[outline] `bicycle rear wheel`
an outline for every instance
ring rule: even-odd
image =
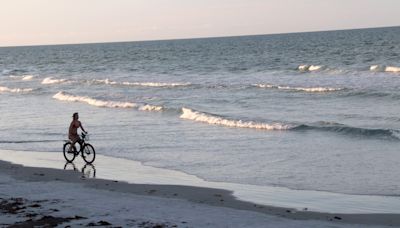
[[[72,146],[72,143],[70,142],[68,142],[64,144],[63,149],[63,153],[64,157],[68,162],[72,162],[75,158],[76,154],[76,148]]]
[[[95,151],[94,147],[90,144],[88,144],[84,145],[84,146],[81,154],[83,159],[86,163],[91,164],[95,159]]]

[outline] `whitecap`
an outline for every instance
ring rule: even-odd
[[[0,92],[18,93],[24,93],[33,91],[33,89],[31,88],[12,88],[4,87],[0,86]]]
[[[52,97],[58,100],[64,101],[75,102],[79,102],[86,103],[90,105],[99,107],[120,108],[134,108],[139,106],[140,105],[134,103],[128,102],[108,101],[101,100],[92,98],[85,96],[78,96],[72,95],[61,91],[56,94]]]
[[[314,71],[318,71],[323,69],[325,67],[322,65],[300,65],[299,67],[298,65],[298,70],[301,71],[311,71],[309,72]]]
[[[284,86],[268,84],[255,84],[254,86],[261,88],[270,88],[283,90],[300,91],[308,92],[312,93],[315,92],[319,93],[324,92],[331,92],[340,91],[344,89],[342,88],[322,87],[296,87]]]
[[[121,84],[126,85],[131,85],[147,87],[172,87],[187,86],[191,84],[189,83],[171,83],[153,82],[124,82]]]
[[[67,82],[67,79],[55,79],[51,77],[46,77],[48,78],[44,78],[41,83],[42,84],[57,84]]]
[[[31,80],[35,77],[32,75],[24,75],[22,78],[22,80],[26,81]]]
[[[129,102],[112,101],[104,100],[97,99],[86,96],[78,96],[66,93],[66,92],[61,91],[56,94],[52,97],[55,99],[63,101],[76,102],[86,103],[90,105],[98,107],[117,108],[134,108],[140,111],[162,111],[166,108],[159,106],[148,104],[141,104]]]
[[[270,124],[266,123],[260,123],[252,121],[232,120],[228,119],[218,116],[210,114],[200,112],[187,108],[182,108],[182,113],[180,118],[185,119],[206,123],[214,125],[220,125],[230,127],[242,128],[246,128],[266,130],[286,130],[291,129],[294,127],[286,124],[274,123]]]
[[[397,72],[395,73],[400,72],[400,67],[388,66],[385,68],[386,73],[387,72]]]
[[[107,79],[94,79],[93,82],[96,83],[104,84],[109,85],[114,85],[133,86],[152,87],[172,87],[187,86],[192,84],[190,83],[185,83],[173,82],[169,83],[165,82],[118,82]]]
[[[387,72],[396,73],[400,72],[400,67],[391,66],[379,65],[374,65],[370,66],[370,71],[381,72]]]
[[[119,84],[116,82],[112,81],[108,79],[94,79],[93,82],[96,83],[101,84],[112,85]]]
[[[321,70],[323,67],[324,66],[318,65],[317,66],[311,65],[308,70],[310,71],[314,71]]]
[[[161,106],[160,106],[145,104],[147,105],[143,105],[139,107],[139,110],[142,111],[161,111],[165,108]]]
[[[26,81],[31,80],[35,77],[32,75],[24,75],[18,76],[12,75],[8,77],[12,78],[19,79]]]

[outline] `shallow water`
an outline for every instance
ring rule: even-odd
[[[400,27],[391,28],[207,39],[74,45],[0,48],[0,107],[2,111],[0,122],[0,149],[60,152],[73,111],[79,111],[84,126],[91,134],[91,140],[100,154],[141,161],[148,165],[178,170],[212,181],[268,186],[281,186],[293,189],[316,190],[356,194],[399,195],[399,188],[398,148],[400,141],[399,93],[400,81]]]

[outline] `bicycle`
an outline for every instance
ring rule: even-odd
[[[80,152],[84,161],[88,164],[90,164],[94,162],[95,158],[95,151],[94,147],[90,144],[85,142],[89,139],[87,139],[87,135],[82,132],[81,135],[81,140],[77,142],[80,146],[80,150],[78,152],[75,145],[74,147],[69,139],[63,146],[63,152],[64,158],[68,161],[66,162],[71,162],[76,158],[74,157],[78,156]]]

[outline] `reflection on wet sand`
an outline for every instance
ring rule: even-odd
[[[96,169],[94,165],[92,164],[85,164],[80,170],[81,174],[82,172],[82,177],[89,178],[95,178],[96,176]],[[79,168],[78,170],[74,162],[66,162],[64,166],[64,170],[69,170],[78,171],[79,173]]]

